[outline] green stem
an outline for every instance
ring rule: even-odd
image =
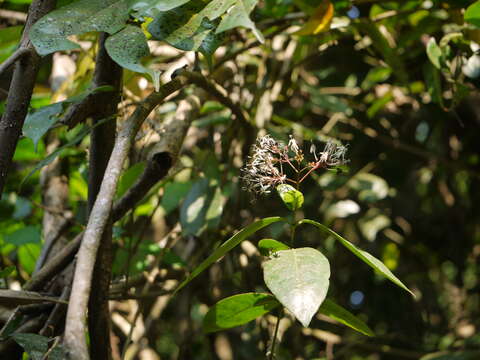
[[[273,337],[272,342],[270,349],[270,353],[268,357],[268,360],[273,360],[274,358],[276,341],[278,333],[279,325],[281,317],[280,313],[277,317],[277,319],[276,323]]]

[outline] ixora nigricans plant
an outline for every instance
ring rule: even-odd
[[[330,266],[328,259],[317,249],[309,247],[293,248],[296,227],[306,224],[313,225],[324,235],[336,239],[349,251],[386,278],[401,288],[414,295],[382,262],[321,223],[308,219],[295,221],[276,216],[257,220],[239,231],[221,245],[188,276],[178,287],[175,292],[180,290],[202,272],[236,246],[259,230],[275,222],[289,222],[291,239],[288,245],[273,239],[261,239],[257,245],[260,253],[266,257],[263,266],[264,282],[271,293],[257,293],[253,292],[234,295],[221,300],[211,307],[204,319],[204,332],[214,332],[242,325],[275,309],[287,309],[304,327],[308,327],[313,316],[319,312],[336,320],[367,336],[374,336],[372,330],[361,320],[326,296],[329,288]],[[347,147],[333,142],[327,142],[322,152],[317,152],[315,146],[311,145],[309,157],[313,158],[308,161],[292,136],[287,145],[281,144],[267,134],[257,139],[248,162],[242,172],[245,189],[257,194],[269,194],[274,188],[288,209],[293,212],[302,207],[304,198],[299,189],[302,182],[314,171],[321,169],[331,170],[342,166],[349,161],[345,158]],[[267,355],[268,359],[273,359],[280,315],[279,315]]]

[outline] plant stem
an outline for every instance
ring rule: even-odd
[[[273,360],[274,358],[276,341],[281,317],[280,313],[277,317],[277,319],[276,323],[273,337],[269,355],[268,360]]]

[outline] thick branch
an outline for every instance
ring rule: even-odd
[[[34,49],[28,38],[28,34],[31,27],[37,20],[49,12],[55,5],[55,0],[36,0],[30,5],[28,18],[25,27],[21,43],[20,49],[28,49],[31,55],[22,58],[15,63],[15,68],[7,99],[5,112],[0,121],[0,143],[2,147],[0,154],[0,197],[1,197],[13,156],[23,125],[28,109],[40,64],[40,58]]]
[[[86,313],[88,301],[90,295],[92,275],[101,236],[108,222],[117,185],[121,172],[123,164],[131,148],[135,136],[144,120],[155,107],[168,96],[180,89],[187,83],[186,77],[180,76],[161,87],[159,92],[153,93],[147,97],[134,113],[125,123],[117,136],[112,154],[110,158],[100,190],[90,215],[78,256],[70,302],[67,314],[65,334],[65,342],[71,359],[77,360],[89,360],[89,354],[85,336],[86,332]]]
[[[89,300],[88,313],[91,358],[107,360],[111,359],[110,332],[110,319],[108,305],[108,294],[111,276],[112,260],[112,235],[111,222],[103,231],[93,275],[92,284],[92,292]],[[120,96],[122,73],[122,68],[111,59],[106,50],[104,44],[107,38],[107,33],[101,33],[99,40],[99,50],[97,56],[93,84],[94,88],[106,85],[112,86],[114,91],[96,94],[97,109],[93,115],[93,123],[116,115]],[[116,121],[110,121],[94,128],[91,135],[89,164],[88,207],[90,212],[93,207],[113,148],[116,128]]]

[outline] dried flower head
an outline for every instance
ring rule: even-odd
[[[255,193],[269,193],[272,187],[284,182],[286,177],[276,165],[280,163],[279,160],[285,153],[285,147],[280,144],[270,136],[266,135],[257,139],[256,143],[253,147],[253,151],[245,168],[242,169],[242,178],[245,184],[245,189]]]
[[[328,141],[325,146],[323,152],[316,153],[316,148],[313,143],[310,148],[310,153],[312,153],[315,159],[315,161],[319,163],[320,167],[333,167],[343,165],[349,162],[345,157],[347,151],[347,147],[342,145],[337,144],[332,141]]]
[[[242,170],[242,178],[245,185],[244,189],[248,190],[254,193],[261,194],[270,193],[272,187],[288,182],[298,185],[314,171],[318,169],[331,168],[345,164],[349,161],[345,157],[347,147],[337,144],[332,141],[327,142],[323,151],[317,153],[314,143],[312,144],[310,150],[315,160],[304,165],[304,155],[295,140],[291,135],[287,146],[278,142],[270,136],[266,135],[257,139],[256,143],[252,148],[252,153],[247,164]],[[295,175],[295,179],[288,178],[283,169],[284,165],[293,171]]]

